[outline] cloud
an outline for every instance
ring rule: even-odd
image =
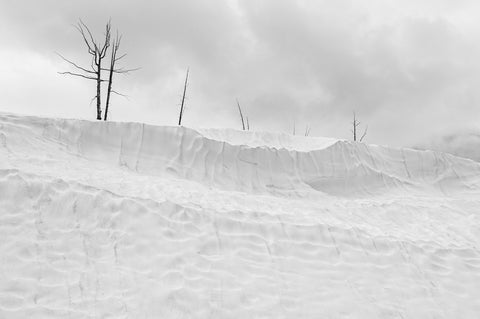
[[[69,67],[53,54],[56,50],[76,61],[88,64],[88,59],[78,34],[72,26],[80,16],[100,36],[106,20],[111,17],[114,25],[124,35],[123,48],[128,54],[126,65],[143,69],[128,77],[117,79],[119,89],[130,96],[129,101],[115,97],[112,119],[126,121],[144,121],[155,124],[175,124],[186,67],[192,69],[184,124],[193,126],[240,127],[234,99],[239,98],[255,129],[290,131],[294,120],[300,126],[309,124],[313,134],[349,138],[351,112],[355,109],[362,122],[370,126],[367,141],[382,144],[409,145],[424,137],[442,134],[446,131],[465,126],[475,127],[480,114],[475,105],[479,99],[479,26],[474,13],[478,6],[474,1],[464,0],[451,5],[452,1],[412,0],[402,2],[373,0],[366,3],[347,1],[237,0],[165,0],[158,2],[142,1],[96,1],[68,2],[57,0],[25,1],[3,1],[0,5],[0,34],[5,43],[0,52],[17,52],[23,59],[15,59],[15,63],[28,64],[31,59],[37,61],[29,70],[35,77],[24,70],[12,72],[11,61],[1,59],[2,83],[19,94],[25,85],[41,93],[33,100],[0,97],[0,107],[6,111],[24,110],[41,115],[48,105],[49,115],[92,117],[93,111],[87,106],[92,96],[85,94],[90,84],[76,79],[59,77],[55,72]],[[50,81],[42,81],[41,74]]]

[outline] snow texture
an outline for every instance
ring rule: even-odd
[[[29,117],[0,113],[0,318],[456,318],[479,318],[480,307],[480,163],[438,152],[391,148],[331,139],[228,130],[195,130],[183,127],[158,127],[135,123],[97,122]]]
[[[454,155],[471,159],[480,162],[480,133],[473,131],[462,131],[433,139],[426,143],[420,144],[414,147],[420,149],[430,149],[450,153]]]

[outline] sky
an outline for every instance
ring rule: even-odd
[[[311,136],[324,136],[350,139],[352,114],[355,110],[362,131],[368,124],[367,143],[401,146],[415,145],[428,139],[467,130],[480,131],[480,2],[472,0],[329,0],[160,0],[156,1],[96,0],[69,1],[61,0],[0,0],[0,111],[40,116],[95,119],[95,81],[60,75],[59,71],[74,71],[56,52],[81,65],[89,66],[90,58],[80,35],[74,26],[80,18],[88,25],[97,39],[101,39],[108,19],[123,37],[120,53],[127,53],[120,66],[141,69],[128,75],[119,75],[114,78],[114,88],[128,97],[113,96],[109,118],[115,121],[131,121],[162,125],[176,125],[186,70],[191,69],[183,125],[193,127],[242,128],[235,102],[238,98],[253,130],[291,133],[294,121],[297,133],[301,134],[309,126]]]

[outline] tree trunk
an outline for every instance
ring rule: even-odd
[[[101,62],[100,60],[97,66],[97,120],[102,120],[101,100]]]
[[[241,119],[242,126],[242,130],[246,131],[245,130],[245,123],[242,110],[238,100],[237,98],[237,105]]]
[[[108,112],[110,100],[111,92],[112,88],[112,84],[114,67],[113,64],[110,69],[109,75],[109,79],[107,91],[106,104],[104,117],[104,121],[107,121]]]
[[[184,109],[184,105],[186,94],[187,84],[188,82],[189,68],[187,68],[186,78],[185,81],[183,93],[182,99],[180,112],[179,117],[178,125],[181,125],[183,114]]]
[[[354,111],[353,116],[353,140],[355,141],[357,140],[357,136],[356,131],[358,125],[356,119],[356,115]]]

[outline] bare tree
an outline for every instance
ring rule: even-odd
[[[118,34],[118,30],[112,46],[110,65],[109,69],[101,69],[109,72],[106,102],[105,108],[104,121],[108,120],[107,119],[110,102],[111,93],[113,93],[125,97],[125,95],[118,92],[112,89],[113,78],[113,74],[127,74],[130,72],[138,70],[139,68],[134,69],[130,69],[120,68],[119,69],[115,68],[117,62],[126,56],[126,54],[121,54],[123,55],[117,57],[118,52],[121,42],[122,36]]]
[[[357,113],[353,112],[353,121],[352,123],[353,127],[352,131],[353,135],[353,140],[356,141],[357,141],[357,127],[361,124],[356,118],[356,114]],[[367,125],[362,135],[359,140],[361,143],[367,134],[368,127]]]
[[[304,136],[309,136],[310,132],[311,129],[309,125],[306,125],[305,133]]]
[[[181,125],[182,119],[183,118],[185,102],[187,85],[188,84],[189,68],[187,68],[187,71],[184,86],[183,94],[182,98],[180,111],[179,116],[178,125]]]
[[[237,100],[237,105],[239,113],[241,119],[242,127],[243,130],[246,130],[246,128],[243,114],[242,109],[238,100],[237,98],[236,102]]]
[[[360,142],[362,142],[365,137],[367,133],[368,127],[368,125],[367,125],[364,131],[364,132],[360,138]]]
[[[307,124],[305,128],[304,136],[309,136],[311,129],[311,127]],[[293,125],[293,129],[292,134],[295,135],[296,135],[296,122],[294,119]]]
[[[75,76],[96,81],[97,87],[95,99],[97,103],[97,120],[102,120],[101,97],[101,83],[105,81],[101,77],[102,65],[102,61],[105,57],[110,44],[111,28],[111,24],[110,20],[106,25],[105,32],[105,38],[103,44],[96,41],[87,25],[80,19],[75,27],[81,35],[90,55],[92,60],[90,68],[91,69],[80,66],[57,53],[62,59],[77,69],[77,72],[60,72],[58,73]]]

